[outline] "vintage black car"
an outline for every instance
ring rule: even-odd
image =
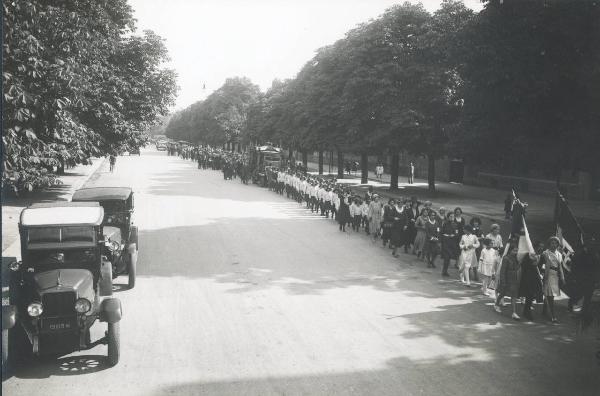
[[[132,217],[134,204],[133,191],[128,187],[94,187],[76,190],[72,198],[72,202],[98,202],[104,209],[103,229],[105,238],[109,243],[109,259],[113,266],[113,278],[123,274],[128,274],[128,288],[135,287],[138,250],[138,228],[132,225]]]
[[[102,222],[104,218],[104,209],[97,203],[61,203],[31,205],[22,211],[19,224],[22,261],[9,263],[9,304],[3,306],[3,339],[7,339],[7,350],[3,357],[3,366],[13,356],[30,354],[37,355],[60,355],[91,348],[99,344],[108,344],[108,363],[112,366],[118,363],[120,352],[119,324],[122,314],[120,299],[112,297],[112,266],[105,254],[107,242],[104,238]],[[107,323],[107,330],[104,337],[92,343],[90,329],[97,320]]]

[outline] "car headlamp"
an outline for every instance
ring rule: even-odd
[[[11,271],[15,272],[19,270],[21,265],[21,262],[17,261],[12,261],[8,266],[8,267]]]
[[[43,312],[43,305],[39,302],[31,302],[27,308],[27,310],[28,314],[32,317],[36,317],[40,316]]]
[[[75,308],[76,312],[80,313],[81,314],[89,312],[91,309],[91,302],[85,298],[78,298],[80,299],[76,300],[74,308]]]

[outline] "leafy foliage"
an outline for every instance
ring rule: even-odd
[[[166,115],[176,93],[175,73],[160,66],[167,58],[167,51],[161,38],[147,30],[141,37],[134,34],[135,27],[131,9],[125,0],[64,0],[59,2],[47,0],[22,0],[3,3],[4,40],[3,53],[3,92],[4,96],[3,149],[3,184],[16,190],[31,190],[55,183],[55,176],[51,171],[54,166],[87,163],[91,157],[139,146],[146,139],[142,132],[155,122],[157,116]]]
[[[505,1],[502,5],[495,2],[489,2],[464,34],[472,51],[467,52],[462,70],[466,80],[464,132],[456,142],[465,156],[472,161],[489,164],[494,167],[517,173],[525,169],[545,170],[547,176],[557,176],[561,169],[600,169],[597,153],[600,149],[598,134],[600,127],[600,45],[600,3],[591,1],[566,1],[528,2]]]
[[[250,106],[257,101],[260,93],[258,86],[252,84],[250,80],[244,77],[228,78],[224,85],[210,95],[203,101],[197,102],[182,111],[175,113],[168,123],[166,130],[166,135],[174,139],[218,145],[228,142],[239,142],[241,136],[247,125],[247,116]]]

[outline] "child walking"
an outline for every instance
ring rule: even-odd
[[[481,252],[478,265],[478,272],[480,276],[482,283],[482,294],[489,296],[489,292],[488,290],[490,283],[494,270],[497,266],[499,261],[499,256],[496,250],[492,248],[492,241],[488,238],[484,238],[483,243],[484,247]]]

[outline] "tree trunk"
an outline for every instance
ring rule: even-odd
[[[343,179],[344,177],[344,159],[343,154],[341,151],[337,151],[337,178],[339,179]]]
[[[361,184],[367,184],[368,182],[368,155],[366,152],[362,152],[361,155]]]
[[[435,184],[435,156],[431,154],[428,154],[428,188],[430,192],[435,192],[436,189]]]
[[[390,190],[397,190],[398,188],[399,165],[399,156],[397,152],[392,153],[391,162],[391,166],[390,173],[391,177],[390,184]]]
[[[308,159],[308,152],[307,150],[303,150],[302,153],[302,160],[303,166],[306,170],[307,167]]]
[[[318,171],[319,175],[323,175],[324,154],[323,152],[324,151],[319,151],[318,154]]]

